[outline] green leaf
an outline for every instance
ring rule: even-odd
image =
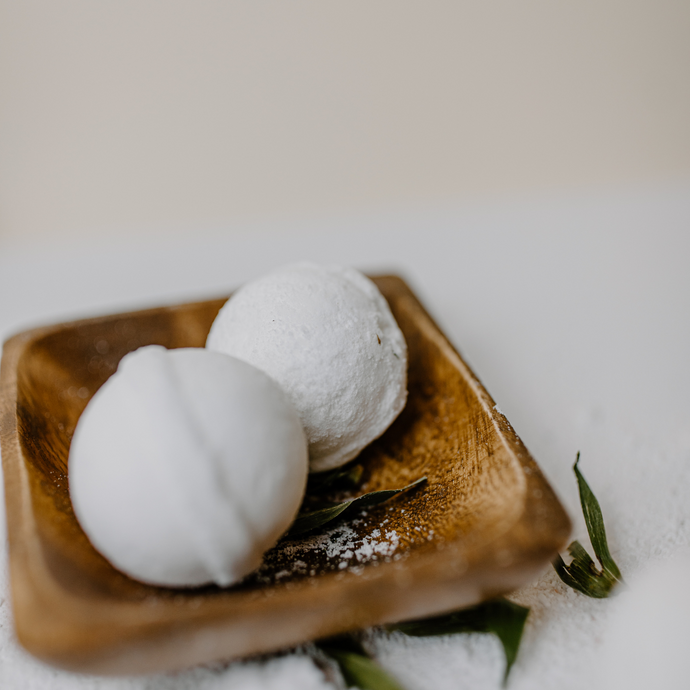
[[[336,662],[348,687],[357,687],[363,690],[403,690],[402,686],[373,660],[369,656],[358,641],[351,636],[343,636],[318,642],[316,646]]]
[[[578,451],[573,469],[577,479],[582,509],[590,539],[596,556],[601,566],[601,571],[578,540],[573,542],[567,547],[572,559],[570,564],[566,564],[559,554],[554,562],[554,567],[561,580],[568,586],[592,598],[606,598],[610,595],[614,587],[623,581],[619,568],[611,556],[608,546],[601,508],[595,496],[578,467],[580,456]]]
[[[620,571],[610,554],[608,546],[602,512],[598,501],[578,468],[580,453],[578,452],[573,469],[577,478],[582,509],[591,542],[597,558],[605,571],[618,580],[622,579]]]
[[[317,510],[299,513],[288,532],[289,536],[299,535],[321,526],[335,519],[342,513],[353,506],[361,508],[377,505],[388,500],[394,496],[408,490],[426,481],[427,477],[423,477],[401,489],[376,491],[351,499],[337,503],[329,504],[325,507]]]
[[[388,626],[388,630],[397,630],[407,635],[421,637],[462,633],[491,633],[497,636],[502,644],[506,660],[504,683],[507,681],[508,675],[516,659],[529,610],[506,599],[500,598],[476,606],[436,617],[406,622]]]
[[[329,471],[312,473],[308,476],[307,489],[307,493],[311,493],[328,489],[351,489],[356,488],[360,481],[363,473],[363,466],[359,464],[349,466],[339,467]]]
[[[571,565],[567,566],[562,558],[559,554],[554,562],[554,567],[557,573],[563,582],[572,588],[586,595],[590,595],[587,583],[590,575],[596,568],[591,558],[578,541],[575,541],[567,548],[572,558]]]

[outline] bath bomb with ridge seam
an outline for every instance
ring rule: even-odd
[[[137,580],[164,586],[231,585],[259,566],[263,555],[288,528],[296,515],[304,493],[308,468],[307,443],[298,415],[281,388],[263,372],[237,359],[201,348],[167,350],[159,346],[147,346],[123,357],[117,370],[96,393],[81,415],[71,445],[69,459],[70,494],[77,519],[94,546],[116,567]]]
[[[314,471],[327,470],[346,463],[386,430],[405,405],[407,393],[407,347],[404,337],[393,316],[387,302],[373,282],[354,269],[303,263],[289,266],[244,285],[224,305],[213,324],[206,343],[207,348],[237,357],[266,372],[283,388],[299,414],[309,442],[310,467]]]

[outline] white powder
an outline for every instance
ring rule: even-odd
[[[686,653],[690,638],[690,557],[685,553],[677,557],[645,567],[639,576],[628,578],[625,596],[619,596],[614,603],[609,632],[605,645],[603,679],[609,688],[620,687],[629,690],[647,690],[652,687],[667,690],[687,690],[690,677],[690,656]]]
[[[356,520],[340,524],[324,532],[298,540],[281,542],[271,551],[266,554],[262,565],[257,572],[250,575],[246,581],[255,581],[262,584],[268,584],[294,577],[317,577],[325,572],[342,571],[361,573],[364,566],[368,564],[396,560],[396,551],[400,543],[400,537],[396,531],[375,529],[368,535],[363,535],[355,529],[363,521]]]

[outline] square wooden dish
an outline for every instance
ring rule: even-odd
[[[472,604],[526,584],[540,572],[566,543],[571,522],[532,458],[486,391],[400,277],[374,277],[407,339],[409,350],[409,398],[406,408],[389,430],[360,455],[365,491],[401,487],[426,474],[427,483],[354,519],[352,515],[324,535],[283,540],[267,557],[261,571],[233,588],[167,589],[140,584],[117,571],[93,549],[74,517],[69,497],[67,467],[70,438],[84,406],[126,353],[149,343],[175,347],[202,346],[223,299],[102,317],[36,329],[16,335],[5,343],[0,373],[1,435],[9,541],[9,560],[15,623],[19,642],[42,660],[70,670],[109,674],[129,674],[178,669],[196,664],[275,650],[348,630],[429,615]]]

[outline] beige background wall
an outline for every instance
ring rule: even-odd
[[[652,181],[690,175],[690,3],[686,0],[556,0],[420,2],[404,0],[291,1],[135,0],[0,0],[0,245],[44,238],[102,237],[109,232],[165,232],[169,229],[258,219],[326,213],[538,190]]]

